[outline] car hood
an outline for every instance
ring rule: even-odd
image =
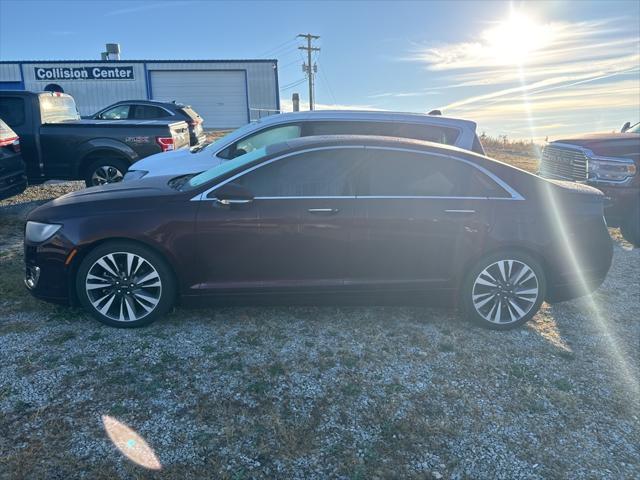
[[[197,173],[207,170],[221,163],[223,161],[215,156],[212,151],[205,148],[198,152],[192,153],[187,149],[168,152],[152,155],[132,164],[128,171],[144,171],[148,172],[144,178],[170,176],[177,176],[186,174]],[[130,183],[128,179],[125,183]]]
[[[638,155],[640,152],[640,135],[632,133],[593,133],[591,134],[579,135],[555,140],[551,143],[561,143],[579,146],[591,150],[594,154],[602,156],[611,156],[609,157]]]

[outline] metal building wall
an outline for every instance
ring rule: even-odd
[[[108,62],[84,63],[86,62],[52,63],[42,62],[44,63],[24,63],[22,67],[24,76],[25,87],[27,90],[42,91],[46,85],[52,83],[60,85],[64,91],[74,97],[81,115],[87,115],[92,114],[104,107],[120,100],[135,99],[147,99],[145,70],[143,63]],[[100,67],[109,66],[124,66],[132,67],[134,72],[134,80],[38,80],[35,73],[35,69],[40,67],[47,68],[62,67],[90,67],[95,65]]]
[[[263,116],[274,113],[279,109],[279,104],[276,65],[276,61],[246,62],[241,61],[223,62],[159,62],[147,62],[147,70],[150,72],[154,70],[247,70],[247,82],[248,102],[251,122]],[[193,105],[196,110],[198,105]]]
[[[154,70],[245,70],[247,74],[247,94],[251,121],[279,111],[279,97],[276,64],[276,60],[244,61],[147,61],[140,60],[136,61],[81,61],[58,62],[54,61],[32,62],[0,63],[0,82],[19,82],[24,80],[24,88],[28,90],[40,91],[51,82],[57,84],[74,97],[82,115],[89,115],[108,105],[121,100],[150,98],[148,72]],[[35,72],[38,67],[51,68],[56,67],[65,68],[90,67],[92,66],[106,67],[111,66],[133,67],[134,80],[37,80]],[[22,77],[19,71],[22,63]]]

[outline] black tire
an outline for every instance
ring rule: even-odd
[[[624,238],[631,243],[636,247],[640,247],[640,201],[638,205],[632,209],[628,218],[623,221],[621,225],[621,232]]]
[[[465,316],[474,323],[483,327],[498,330],[506,330],[519,327],[528,321],[538,312],[546,294],[546,282],[544,271],[538,261],[525,253],[513,250],[506,250],[485,256],[472,267],[463,282],[460,292],[460,305]],[[477,282],[476,280],[487,281],[490,275],[496,277],[501,284],[494,287]],[[503,261],[508,263],[503,264],[508,281],[502,283],[500,264]],[[528,268],[535,277],[524,282],[530,273],[524,267]],[[538,289],[535,297],[529,292]],[[519,281],[518,285],[514,285],[514,280]],[[518,278],[521,272],[523,277]]]
[[[106,157],[94,160],[89,163],[85,169],[84,174],[85,183],[87,187],[91,187],[108,183],[115,183],[122,180],[130,164],[125,160],[120,158],[104,156]]]
[[[102,323],[119,328],[133,328],[148,325],[169,311],[175,303],[176,293],[176,283],[173,273],[165,260],[153,250],[134,242],[122,241],[112,241],[99,246],[87,254],[81,263],[75,278],[76,295],[81,305]],[[132,262],[128,267],[127,260],[132,257]],[[122,273],[117,277],[111,273]],[[105,295],[103,302],[97,301]],[[106,310],[100,311],[108,303]],[[101,267],[105,262],[108,268]],[[87,278],[90,272],[92,276]]]

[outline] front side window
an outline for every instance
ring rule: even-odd
[[[130,109],[130,105],[119,105],[112,108],[100,114],[99,118],[106,120],[119,120],[128,119]]]
[[[155,106],[145,105],[134,105],[133,118],[136,119],[153,119],[162,118],[169,115],[166,111],[160,108]]]
[[[319,121],[317,122],[311,122],[305,126],[305,136],[316,135],[368,135],[398,137],[405,138],[430,141],[450,145],[455,145],[460,133],[458,129],[454,128],[422,123],[383,122],[369,121]]]
[[[507,193],[489,177],[473,166],[450,157],[442,157],[426,154],[392,150],[368,149],[367,160],[363,172],[364,181],[361,194],[365,196],[467,197],[508,197]]]
[[[230,146],[218,154],[219,157],[227,159],[234,158],[264,147],[284,141],[300,137],[301,135],[301,127],[298,125],[283,125],[260,131],[242,139]]]
[[[356,172],[363,158],[364,149],[332,149],[328,150],[312,151],[298,154],[272,162],[246,174],[233,181],[248,189],[256,197],[318,197],[353,196],[355,192]]]

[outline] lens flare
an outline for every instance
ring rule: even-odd
[[[102,421],[105,429],[111,441],[122,454],[135,463],[150,470],[161,470],[162,467],[154,451],[140,435],[123,423],[107,415],[102,415]]]

